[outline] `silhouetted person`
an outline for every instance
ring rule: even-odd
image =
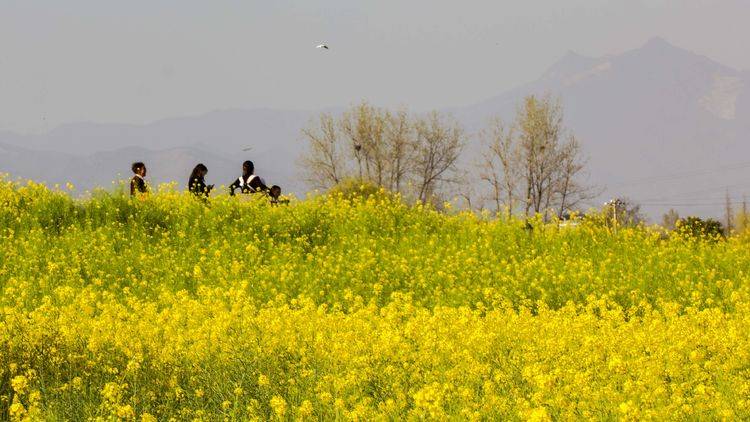
[[[148,193],[148,187],[144,179],[147,173],[147,170],[145,164],[141,162],[134,162],[131,167],[134,174],[130,182],[130,195],[134,197],[137,193],[142,194]]]
[[[276,205],[280,203],[281,189],[278,185],[273,185],[269,190],[268,194],[271,199],[271,204]]]
[[[260,177],[254,174],[254,166],[253,162],[248,160],[243,163],[242,170],[242,175],[229,186],[230,190],[230,195],[235,195],[235,191],[239,189],[241,193],[253,193],[263,191],[268,191],[269,189]]]
[[[208,172],[207,167],[201,163],[196,165],[191,174],[188,183],[188,187],[189,191],[199,197],[203,198],[207,198],[214,185],[206,185],[205,181],[205,177]]]

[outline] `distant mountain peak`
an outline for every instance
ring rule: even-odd
[[[680,49],[667,41],[667,40],[660,36],[654,36],[645,43],[642,48],[654,48],[661,49],[665,48]]]
[[[733,76],[738,75],[737,71],[703,55],[694,52],[675,45],[662,38],[657,36],[650,39],[641,47],[624,53],[618,57],[633,61],[641,66],[650,66],[662,68],[685,69],[685,68],[700,69],[704,72],[709,73],[720,73]]]
[[[552,79],[565,78],[572,74],[575,74],[589,69],[598,63],[601,59],[595,58],[587,57],[570,50],[567,53],[551,66],[547,69],[542,78]]]
[[[581,73],[590,71],[593,69],[604,65],[612,59],[616,59],[619,56],[590,57],[582,55],[572,50],[568,50],[560,59],[547,69],[543,75],[543,79],[566,79]],[[664,38],[659,36],[651,37],[641,48],[630,51],[629,53],[640,53],[649,56],[654,56],[658,57],[667,56],[687,56],[698,57],[697,55],[689,51],[673,45]]]
[[[662,61],[666,61],[684,59],[706,58],[695,53],[677,46],[669,42],[665,39],[657,36],[651,38],[639,48],[630,51],[623,54],[623,56],[637,56],[650,61],[655,60]]]

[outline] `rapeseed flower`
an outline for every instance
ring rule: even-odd
[[[706,242],[666,236],[646,228],[611,230],[586,223],[566,231],[539,221],[530,235],[521,222],[465,213],[446,215],[425,206],[411,207],[396,199],[358,201],[335,197],[313,198],[279,207],[217,195],[208,206],[168,188],[137,201],[105,191],[80,200],[31,182],[26,185],[0,183],[0,361],[0,419],[59,420],[123,420],[414,419],[524,420],[581,419],[750,419],[750,338],[750,254],[743,238]]]

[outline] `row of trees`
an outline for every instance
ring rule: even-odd
[[[338,117],[325,113],[303,130],[308,146],[307,154],[302,157],[301,164],[308,183],[326,190],[348,179],[355,179],[398,192],[423,203],[442,201],[447,194],[460,193],[470,202],[467,187],[475,177],[484,183],[486,193],[480,199],[488,200],[497,211],[529,215],[539,213],[561,216],[597,195],[595,190],[584,182],[585,163],[579,142],[563,125],[561,105],[555,99],[530,96],[524,100],[514,121],[507,123],[496,117],[478,134],[483,147],[475,162],[461,158],[468,139],[465,131],[455,119],[437,112],[417,116],[404,110],[392,111],[374,107],[366,103],[353,107]]]
[[[413,195],[422,203],[437,199],[448,185],[457,183],[460,179],[457,164],[466,140],[465,133],[457,121],[436,112],[416,117],[403,110],[392,112],[363,103],[345,112],[338,118],[326,113],[302,132],[308,142],[308,152],[301,160],[307,181],[316,187],[326,189],[353,178],[408,195]]]

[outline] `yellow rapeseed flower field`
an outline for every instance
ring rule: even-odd
[[[21,184],[0,180],[0,420],[394,420],[409,419],[536,420],[749,419],[750,415],[750,251],[745,240],[700,241],[665,235],[646,228],[618,230],[616,234],[592,222],[568,229],[536,221],[533,231],[525,230],[523,222],[461,212],[443,214],[425,207],[411,207],[385,194],[352,200],[338,195],[291,202],[288,206],[271,206],[265,201],[219,196],[207,203],[167,188],[135,201],[120,193],[97,192],[82,200],[34,183]]]

